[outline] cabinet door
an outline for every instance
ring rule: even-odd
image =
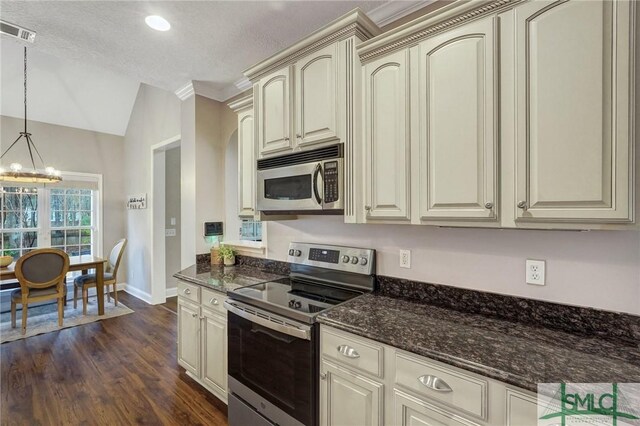
[[[630,105],[633,89],[630,59],[635,37],[631,37],[632,9],[636,2],[620,1],[587,1],[572,0],[564,2],[529,2],[515,8],[516,64],[516,117],[517,123],[516,158],[516,204],[520,207],[513,206],[518,221],[623,222],[632,219],[632,142],[630,138],[633,122]]]
[[[478,426],[478,424],[465,418],[424,401],[396,390],[394,392],[394,413],[396,426]]]
[[[200,329],[199,306],[186,301],[180,297],[178,299],[178,363],[188,371],[198,377],[200,376]]]
[[[409,100],[408,50],[403,50],[367,64],[364,69],[365,134],[366,192],[365,206],[367,219],[385,219],[408,220],[410,216],[410,189],[409,185],[410,165]]]
[[[240,217],[253,217],[255,209],[255,187],[256,179],[255,175],[256,167],[255,158],[254,119],[253,110],[246,110],[238,114],[238,170],[239,176],[238,189],[239,193],[238,195],[239,207],[238,211]]]
[[[513,426],[534,425],[538,424],[538,418],[537,409],[538,409],[536,396],[533,394],[528,394],[510,389],[506,389],[506,396],[507,399],[506,403],[507,407],[506,414],[506,426]]]
[[[337,116],[339,109],[337,103],[337,44],[333,44],[298,61],[295,66],[295,113],[296,145],[303,146],[337,139]]]
[[[383,385],[359,375],[345,370],[323,360],[321,368],[322,379],[321,383],[320,410],[320,423],[324,426],[351,426],[356,425],[361,426],[382,425],[384,421],[383,410]]]
[[[227,388],[227,325],[226,318],[219,314],[203,309],[202,348],[203,346],[202,359],[202,380],[208,385],[219,390],[221,393],[226,394]]]
[[[290,69],[287,67],[261,79],[258,85],[258,130],[259,150],[261,156],[288,150],[292,148],[290,137]]]
[[[419,127],[419,175],[420,215],[422,220],[495,219],[497,192],[497,152],[496,109],[495,65],[497,57],[496,28],[496,17],[490,17],[466,25],[425,41],[414,51],[418,53],[418,87],[411,91],[419,95],[419,108],[413,123]]]

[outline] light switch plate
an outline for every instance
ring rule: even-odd
[[[526,259],[526,283],[534,285],[545,285],[545,260],[536,260]]]

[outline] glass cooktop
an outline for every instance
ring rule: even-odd
[[[322,311],[357,296],[363,293],[342,288],[338,288],[303,280],[288,278],[243,287],[230,291],[231,298],[245,302],[285,316],[309,323],[313,323],[316,315]]]

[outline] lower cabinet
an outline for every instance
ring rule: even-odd
[[[325,426],[381,425],[412,426],[535,426],[537,422],[536,394],[480,375],[323,325],[320,335],[321,354],[320,381],[320,425]]]
[[[178,364],[184,368],[190,376],[222,401],[227,402],[227,326],[226,311],[223,306],[225,296],[209,290],[201,289],[195,285],[179,282],[178,287],[179,294],[178,301],[178,331],[177,352]]]
[[[383,399],[383,385],[380,383],[353,372],[339,367],[323,359],[321,369],[321,425],[344,426],[355,425],[364,426],[383,425],[382,409]]]

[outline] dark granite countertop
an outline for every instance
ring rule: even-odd
[[[380,295],[375,293],[361,296],[319,315],[318,322],[458,367],[535,392],[538,383],[574,382],[640,382],[640,347],[624,341],[607,340],[600,337],[576,334],[521,322],[517,322],[430,305],[424,302]]]
[[[278,279],[283,278],[284,276],[267,272],[259,268],[248,266],[239,265],[230,267],[226,266],[213,266],[208,263],[206,264],[196,264],[173,275],[178,279],[199,285],[225,294],[230,290],[245,286]]]

